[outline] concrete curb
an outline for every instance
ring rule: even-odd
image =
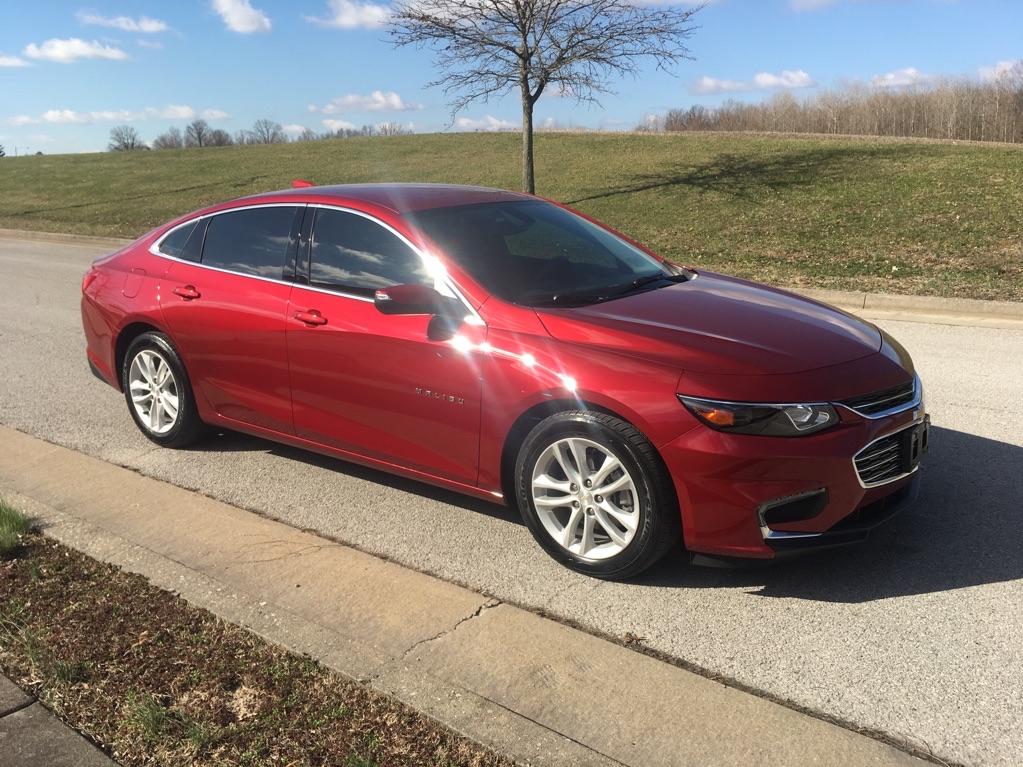
[[[1023,302],[1017,302],[893,294],[879,294],[809,288],[804,286],[781,286],[788,290],[867,317],[958,324],[980,324],[984,325],[1023,322]],[[17,239],[118,249],[132,242],[127,239],[0,228],[0,239]]]
[[[98,247],[109,247],[113,249],[119,249],[131,243],[134,240],[121,238],[46,232],[27,230],[0,228],[0,238],[32,241],[53,242],[62,244]]]
[[[0,765],[17,765],[21,767],[116,767],[115,763],[82,736],[70,728],[4,676],[0,674]]]
[[[911,765],[923,762],[893,747],[496,600],[180,488],[0,426],[0,485],[9,500],[43,523],[49,535],[88,554],[143,575],[200,606],[390,694],[461,733],[524,764],[661,766],[757,764]]]

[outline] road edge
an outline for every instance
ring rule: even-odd
[[[310,654],[341,673],[387,693],[463,735],[525,764],[661,765],[759,763],[922,764],[918,759],[888,744],[672,665],[539,615],[198,494],[5,427],[0,427],[0,485],[10,500],[44,523],[46,534],[89,555],[140,574],[193,603],[291,649]]]

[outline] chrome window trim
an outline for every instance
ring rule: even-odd
[[[856,458],[862,453],[878,442],[908,429],[915,428],[925,421],[925,416],[922,411],[916,415],[911,423],[892,430],[872,440],[855,453],[852,459],[852,465],[855,476],[860,487],[864,489],[871,489],[883,486],[906,478],[916,473],[920,469],[920,462],[911,470],[890,478],[867,484],[863,482],[856,466]]]
[[[355,214],[373,222],[393,234],[416,254],[425,266],[429,266],[426,254],[399,231],[371,214],[344,206],[326,203],[280,202],[267,202],[233,207],[193,217],[168,230],[152,243],[147,251],[154,256],[222,273],[300,288],[333,296],[340,296],[365,302],[374,303],[374,298],[341,290],[332,290],[280,279],[269,278],[225,269],[165,254],[160,249],[160,244],[176,230],[207,218],[234,212],[259,208],[273,207],[322,208]],[[450,276],[446,273],[441,283],[449,288],[469,312],[472,324],[484,326],[485,322]]]
[[[904,403],[874,414],[867,414],[853,408],[841,402],[837,402],[833,403],[836,407],[840,407],[847,411],[869,420],[878,420],[902,413],[906,411],[915,409],[921,406],[923,399],[923,393],[922,382],[919,375],[915,373],[913,381],[914,391],[914,397],[908,402]]]

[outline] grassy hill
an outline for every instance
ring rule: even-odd
[[[643,241],[674,260],[780,284],[939,295],[1023,300],[1023,149],[1012,147],[863,139],[725,135],[540,134],[536,141],[539,194],[569,203]],[[174,216],[215,201],[287,186],[295,176],[321,183],[376,181],[435,181],[517,188],[519,175],[519,137],[514,134],[439,134],[431,135],[175,151],[6,158],[0,161],[0,227],[111,235],[134,236]]]

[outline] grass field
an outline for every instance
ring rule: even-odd
[[[538,192],[599,217],[677,261],[787,285],[1014,300],[1023,300],[1023,148],[866,139],[720,135],[542,134],[537,137]],[[111,235],[134,236],[172,217],[214,201],[287,186],[295,176],[322,183],[392,180],[468,183],[516,189],[519,181],[519,137],[514,134],[438,134],[418,136],[158,152],[6,158],[0,162],[0,227]]]

